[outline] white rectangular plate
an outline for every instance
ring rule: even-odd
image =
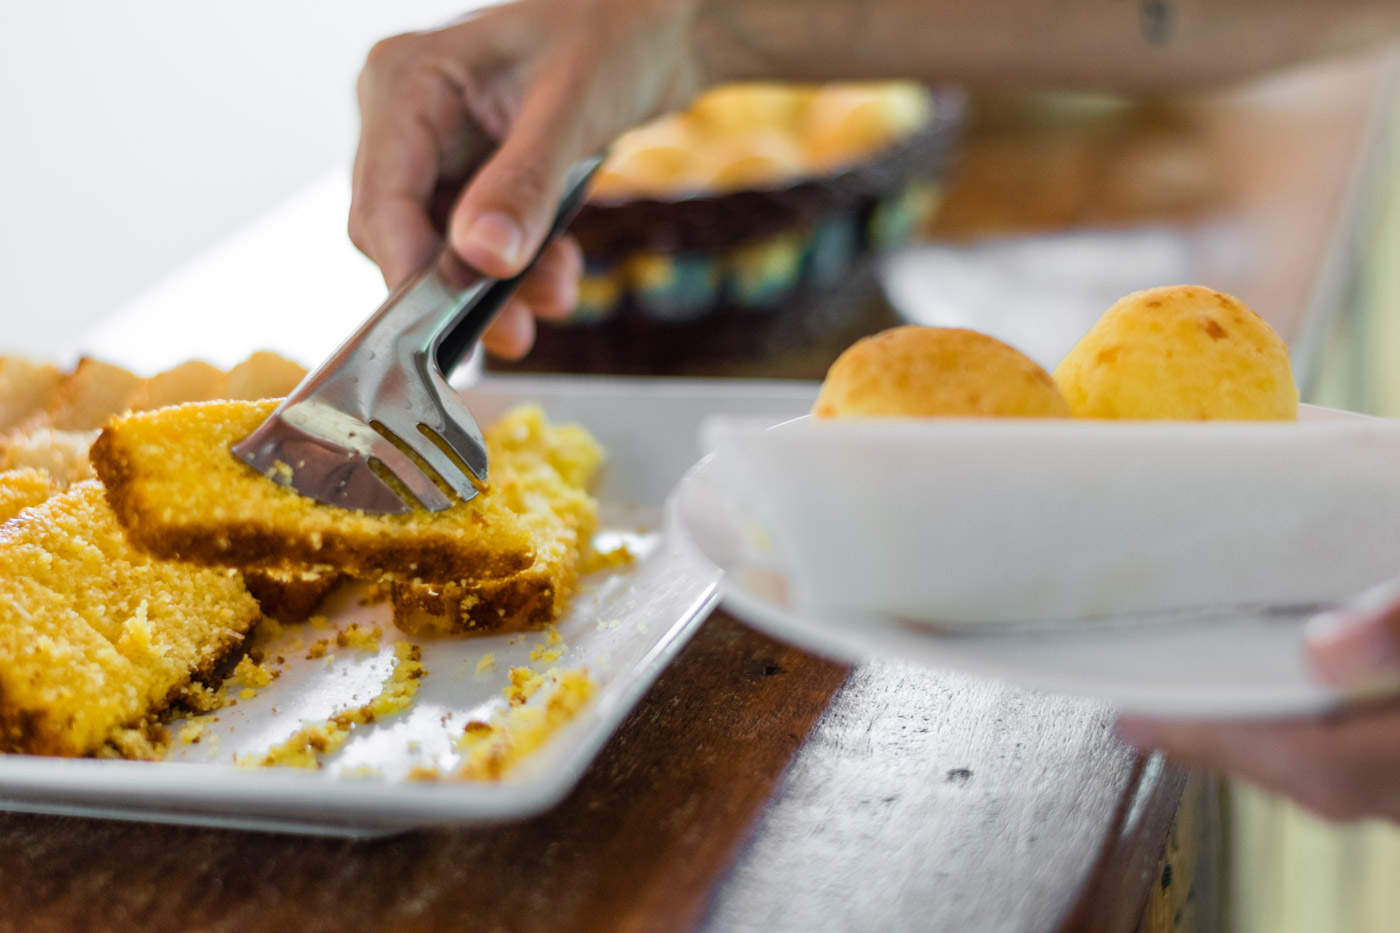
[[[538,401],[555,421],[579,421],[597,437],[609,455],[598,487],[604,534],[629,536],[640,558],[630,566],[589,576],[557,627],[563,655],[552,663],[529,658],[543,633],[412,640],[421,647],[426,675],[410,711],[357,729],[346,746],[316,771],[236,766],[235,754],[265,752],[304,724],[370,700],[391,668],[394,641],[405,637],[392,627],[389,605],[362,606],[352,591],[335,594],[324,609],[332,626],[379,625],[385,636],[375,652],[331,647],[325,657],[308,660],[306,648],[282,651],[281,676],[249,698],[218,711],[197,744],[174,743],[167,761],[74,760],[0,754],[0,809],[303,832],[370,835],[432,824],[503,821],[526,817],[553,806],[573,788],[601,747],[708,613],[715,601],[717,570],[662,536],[662,509],[667,494],[699,454],[696,438],[700,420],[717,413],[771,418],[775,422],[806,412],[816,392],[811,384],[739,381],[496,376],[466,391],[468,405],[483,425],[519,402]],[[405,780],[414,765],[449,770],[457,761],[452,742],[470,719],[484,718],[504,704],[510,667],[587,667],[597,687],[590,703],[539,750],[496,782]],[[296,626],[268,651],[334,636],[335,632]],[[477,672],[478,661],[488,653],[496,657],[491,670]]]

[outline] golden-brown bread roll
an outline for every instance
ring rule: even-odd
[[[812,413],[819,418],[911,417],[967,416],[1068,417],[1071,410],[1048,373],[1023,353],[993,337],[966,329],[905,325],[861,339],[841,354],[829,370]]]
[[[1117,301],[1059,364],[1053,375],[1076,415],[1083,417],[1138,419],[1292,420],[1297,418],[1298,395],[1284,342],[1259,315],[1234,297],[1200,286],[1179,284],[1134,292]]]

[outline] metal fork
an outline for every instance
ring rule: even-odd
[[[480,429],[458,394],[448,386],[447,375],[473,345],[525,275],[503,281],[488,278],[464,264],[449,247],[392,292],[376,312],[323,363],[308,375],[260,427],[232,448],[234,454],[270,478],[320,502],[374,513],[405,514],[417,508],[441,512],[455,501],[440,485],[463,501],[471,499],[488,479],[488,457]],[[583,203],[588,181],[602,160],[594,158],[574,164],[566,180],[565,191],[547,242],[566,227]]]

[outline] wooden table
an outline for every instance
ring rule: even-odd
[[[713,616],[614,737],[576,791],[553,812],[514,826],[419,831],[380,841],[359,842],[0,813],[0,930],[407,930],[596,931],[895,930],[1021,931],[1209,929],[1214,916],[1212,787],[1115,742],[1108,707],[882,659],[853,669],[772,641],[720,612]],[[1184,238],[1205,237],[1227,225],[1244,251],[1207,283],[1237,293],[1273,320],[1306,365],[1313,331],[1346,282],[1348,245],[1361,231],[1378,102],[1390,99],[1390,62],[1371,61],[1318,69],[1236,92],[1150,105],[1093,106],[1043,98],[980,100],[935,238],[960,243],[1058,230],[1166,225]],[[808,347],[802,365],[818,371],[838,347]]]

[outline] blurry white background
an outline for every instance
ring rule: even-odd
[[[161,0],[0,2],[0,88],[0,351],[54,357],[99,319],[193,257],[352,157],[357,128],[354,82],[370,44],[383,35],[438,24],[479,3],[472,0],[248,0],[235,4]],[[190,308],[190,329],[199,329],[199,308]]]

